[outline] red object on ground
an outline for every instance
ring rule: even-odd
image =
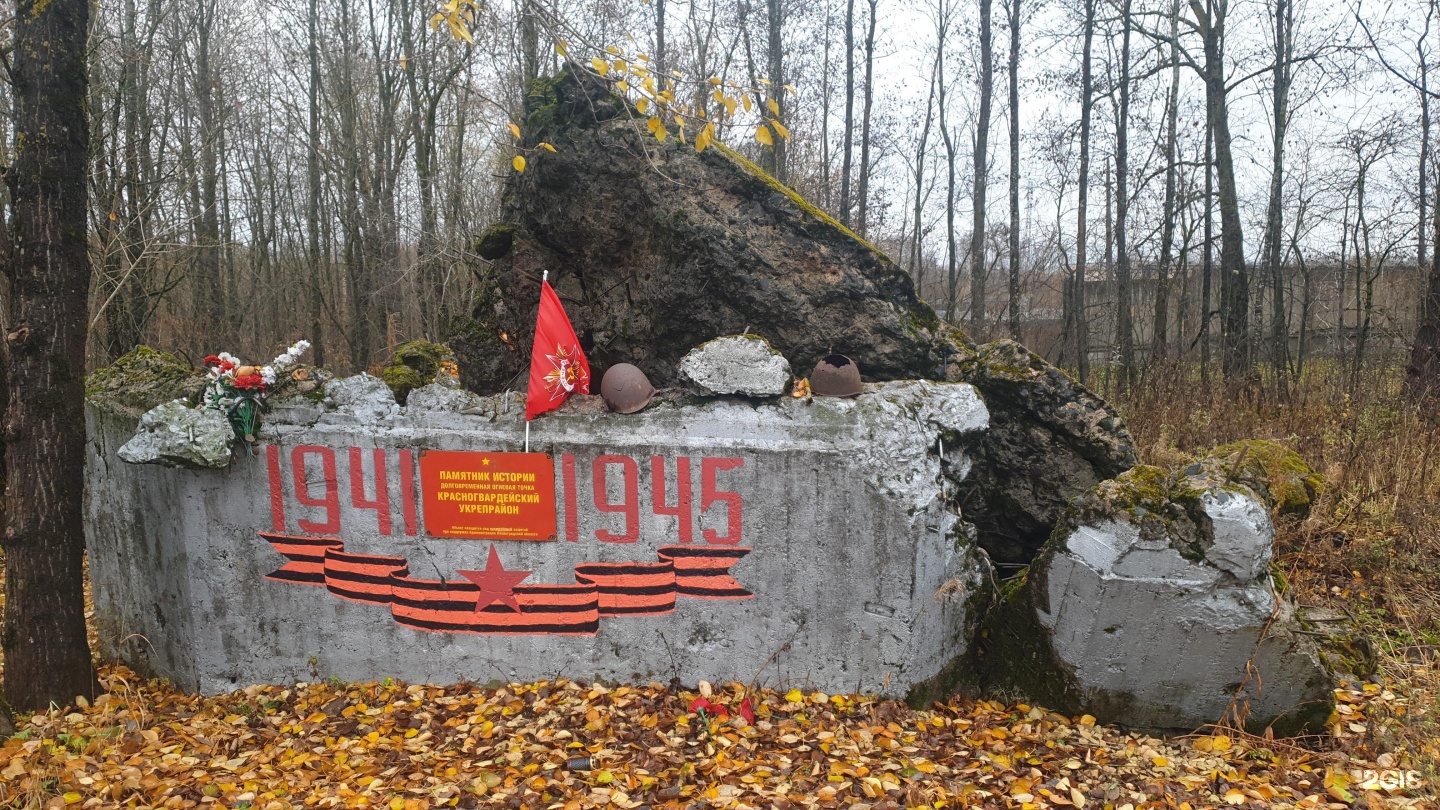
[[[526,421],[561,406],[572,393],[588,394],[590,390],[590,371],[588,362],[578,344],[578,339],[558,297],[548,282],[543,282],[533,345],[526,406]]]

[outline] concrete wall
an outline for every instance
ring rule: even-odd
[[[554,541],[443,539],[427,536],[418,467],[425,450],[520,451],[523,438],[522,403],[433,386],[412,393],[405,409],[377,395],[373,380],[362,377],[331,384],[329,405],[298,399],[279,404],[264,420],[258,456],[241,453],[222,471],[124,463],[115,453],[134,433],[136,419],[93,403],[88,410],[88,542],[102,650],[191,689],[214,693],[252,682],[393,677],[418,682],[521,680],[556,676],[631,681],[759,680],[768,684],[901,695],[964,651],[968,597],[988,583],[988,564],[963,533],[952,492],[970,463],[939,440],[987,427],[986,408],[969,385],[907,382],[874,386],[858,399],[660,401],[638,415],[613,416],[588,397],[533,422],[531,450],[552,454],[557,516]],[[524,615],[547,591],[571,595],[594,563],[647,563],[641,574],[677,570],[673,610],[662,587],[640,587],[652,606],[627,611],[600,591],[593,621],[548,631],[542,623],[514,629],[515,612],[500,603],[473,611],[480,589],[459,572],[492,569],[491,548],[504,570],[532,572],[514,589]],[[682,556],[695,555],[714,563],[691,583],[732,588],[685,587]],[[689,469],[690,509],[678,504],[676,475],[683,462]],[[414,608],[425,589],[443,593],[438,614]],[[447,629],[418,629],[421,615],[453,618]],[[653,495],[656,464],[666,478],[665,498],[657,511]],[[376,458],[384,466],[386,498],[376,495]],[[693,521],[687,539],[675,511]]]

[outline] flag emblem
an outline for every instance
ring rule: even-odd
[[[576,360],[577,355],[583,358],[578,346],[572,346],[569,350],[557,344],[555,353],[545,356],[552,367],[544,376],[545,386],[552,400],[562,399],[577,390],[588,390],[589,373],[588,368]]]

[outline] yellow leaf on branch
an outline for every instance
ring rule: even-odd
[[[755,134],[755,139],[760,143],[767,146],[773,146],[774,141],[770,129],[766,124],[762,123],[757,128]]]
[[[527,164],[525,157],[517,154],[512,160],[512,165],[517,173],[522,173],[525,171]]]

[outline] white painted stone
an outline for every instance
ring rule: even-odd
[[[152,464],[219,469],[226,467],[231,459],[231,444],[235,438],[233,429],[223,414],[213,409],[195,409],[182,400],[174,400],[155,407],[141,416],[134,434],[116,453],[121,459],[132,464]]]
[[[1270,622],[1278,606],[1267,569],[1273,530],[1263,507],[1249,497],[1222,492],[1204,501],[1216,528],[1216,542],[1205,562],[1186,559],[1163,539],[1145,540],[1134,525],[1122,520],[1081,526],[1069,535],[1044,572],[1046,604],[1037,606],[1037,619],[1050,634],[1050,645],[1091,702],[1112,708],[1107,720],[1139,726],[1189,728],[1220,719],[1247,673],[1247,663],[1254,654],[1260,677],[1251,679],[1244,691],[1254,717],[1272,717],[1326,696],[1326,674],[1314,651],[1288,630],[1289,605],[1281,605],[1282,621]]]
[[[366,373],[362,373],[351,377],[332,381],[325,386],[326,401],[341,413],[353,416],[362,424],[372,424],[393,418],[401,410],[392,391],[383,381]]]
[[[407,409],[416,412],[430,411],[462,413],[482,406],[483,399],[476,395],[447,381],[451,379],[448,375],[442,375],[437,381],[411,391],[407,399]]]
[[[1267,573],[1272,556],[1274,529],[1268,511],[1262,503],[1253,498],[1224,490],[1211,490],[1201,496],[1201,503],[1213,526],[1213,546],[1205,552],[1206,560],[1242,581],[1253,580]]]
[[[680,377],[692,383],[704,393],[721,395],[734,394],[757,397],[769,397],[782,395],[791,377],[791,367],[788,361],[764,339],[753,335],[736,335],[717,338],[692,349],[679,363]]]

